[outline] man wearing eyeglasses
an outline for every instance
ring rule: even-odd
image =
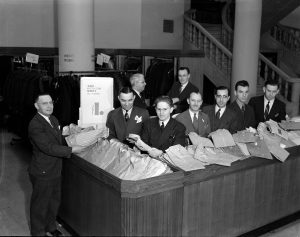
[[[216,88],[215,93],[215,98],[216,104],[204,107],[203,112],[207,114],[209,118],[210,122],[211,130],[212,132],[217,130],[220,129],[225,129],[229,130],[230,133],[234,133],[237,132],[238,128],[240,127],[239,122],[240,121],[236,119],[237,117],[236,113],[231,109],[227,106],[227,102],[228,102],[230,98],[229,94],[229,90],[226,86],[221,86]]]

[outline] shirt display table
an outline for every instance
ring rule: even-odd
[[[270,160],[252,157],[245,160],[235,162],[229,167],[214,165],[209,166],[205,169],[188,172],[179,171],[169,174],[138,181],[123,181],[75,155],[64,162],[61,209],[59,216],[67,224],[79,235],[117,236],[235,236],[248,232],[296,212],[300,210],[300,146],[286,149],[291,153],[288,159],[283,163],[276,160]]]

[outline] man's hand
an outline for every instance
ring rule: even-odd
[[[73,146],[72,149],[72,153],[76,153],[74,154],[82,152],[86,147],[78,146]]]
[[[149,154],[150,156],[155,158],[160,156],[160,155],[164,152],[156,148],[151,148],[153,149],[149,150]]]
[[[174,104],[180,101],[179,98],[172,98],[173,104]]]

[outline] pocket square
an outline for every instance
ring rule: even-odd
[[[137,114],[135,117],[136,123],[138,123],[142,122],[142,116],[139,117]]]

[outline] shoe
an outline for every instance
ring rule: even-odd
[[[48,232],[53,236],[57,237],[58,236],[63,236],[63,235],[60,231],[56,229],[57,230],[51,231]]]

